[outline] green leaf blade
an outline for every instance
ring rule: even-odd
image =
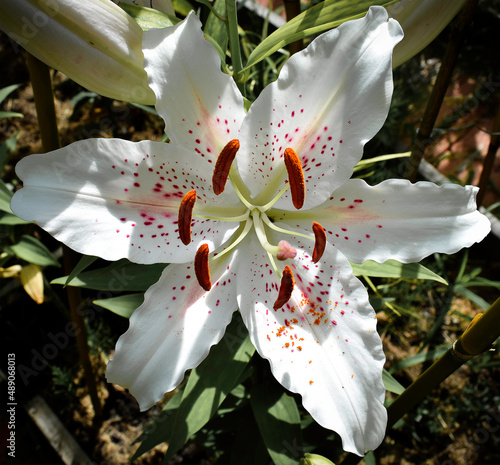
[[[391,278],[424,279],[437,281],[443,284],[448,284],[446,280],[419,263],[415,263],[403,264],[395,260],[388,260],[383,263],[378,263],[372,260],[368,260],[361,264],[350,263],[353,269],[353,273],[358,276],[382,277]]]
[[[302,433],[300,425],[300,415],[294,398],[289,396],[277,387],[269,389],[268,386],[256,386],[252,389],[251,400],[251,406],[262,437],[274,464],[279,465],[297,465],[302,452]]]
[[[30,263],[42,266],[53,266],[60,267],[60,265],[46,246],[35,238],[24,234],[17,243],[6,247],[6,249],[14,253],[17,257]]]
[[[223,401],[229,393],[237,384],[238,380],[249,362],[255,350],[248,336],[243,338],[239,335],[244,324],[237,313],[226,330],[224,338],[212,348],[207,358],[195,369],[191,373],[185,389],[182,401],[177,411],[168,449],[163,462],[168,461],[187,440],[204,426],[215,414]]]
[[[286,45],[314,34],[317,34],[338,26],[344,22],[364,16],[370,6],[375,5],[387,6],[395,1],[379,1],[361,0],[354,2],[347,0],[327,0],[308,9],[288,22],[270,35],[259,44],[249,56],[246,66],[241,72],[241,75],[249,71],[251,67]]]
[[[134,310],[138,308],[142,304],[144,300],[144,293],[137,293],[105,299],[99,299],[92,302],[116,314],[125,318],[130,318]]]

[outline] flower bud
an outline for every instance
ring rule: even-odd
[[[48,65],[60,71],[87,89],[107,97],[135,103],[155,104],[155,95],[147,84],[147,76],[143,68],[142,39],[142,30],[134,20],[118,6],[109,0],[0,0],[0,28],[30,53]]]
[[[314,454],[306,453],[304,457],[300,460],[299,465],[335,465],[335,464],[326,458],[320,455],[316,454]]]
[[[390,16],[398,21],[402,27],[404,32],[404,39],[395,47],[393,55],[393,69],[411,58],[423,49],[438,36],[441,31],[448,25],[464,5],[465,0],[402,0],[395,4],[388,6],[387,10]]]

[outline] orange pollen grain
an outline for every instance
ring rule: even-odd
[[[192,214],[194,206],[196,199],[196,190],[191,190],[184,196],[180,204],[178,216],[179,236],[182,242],[187,246],[191,241],[191,228]]]
[[[290,148],[286,148],[284,154],[284,158],[289,180],[292,199],[292,203],[296,209],[302,208],[305,198],[305,184],[301,161],[294,150]]]
[[[289,301],[293,291],[293,287],[295,283],[293,279],[293,274],[291,268],[287,265],[284,270],[282,277],[279,291],[277,299],[274,304],[273,307],[274,310],[278,310],[280,308]]]
[[[217,160],[214,170],[212,180],[212,184],[214,192],[217,196],[224,191],[232,163],[240,146],[238,139],[233,139],[223,148]]]
[[[209,248],[207,244],[202,244],[196,253],[194,263],[195,273],[198,281],[201,287],[206,291],[210,291],[211,287],[211,284],[209,268]]]
[[[315,236],[315,242],[313,254],[312,259],[314,263],[317,263],[321,258],[324,252],[326,245],[326,233],[324,228],[317,222],[313,222],[312,228]]]

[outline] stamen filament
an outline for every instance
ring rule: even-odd
[[[195,273],[198,281],[201,287],[206,291],[210,291],[211,287],[211,284],[209,268],[209,248],[207,244],[202,244],[196,253],[194,263]]]
[[[276,273],[279,277],[280,275],[280,273],[277,266],[275,261],[273,255],[268,252],[268,257],[270,261],[271,265],[273,269]]]
[[[232,182],[232,185],[236,193],[240,199],[243,204],[251,211],[255,209],[256,208],[253,204],[249,203],[246,199],[242,194],[238,188],[237,189],[236,183]]]
[[[178,217],[179,236],[182,242],[187,246],[191,241],[191,228],[192,214],[194,206],[196,199],[196,190],[192,190],[185,194],[182,200],[179,208]]]
[[[215,255],[209,260],[211,261],[215,260],[221,257],[232,250],[234,248],[244,239],[250,230],[253,224],[253,221],[249,218],[248,217],[243,230],[233,243],[216,255]]]
[[[263,206],[257,207],[258,211],[264,212],[271,208],[281,197],[286,191],[286,190],[290,188],[290,184],[286,184],[286,186],[282,189],[280,191],[271,201]]]
[[[295,151],[291,148],[287,148],[284,153],[284,157],[286,169],[287,169],[292,198],[292,202],[295,208],[298,209],[302,208],[305,200],[305,184],[303,171],[301,162]]]
[[[283,275],[281,280],[280,287],[277,299],[273,305],[273,309],[276,310],[280,308],[288,302],[291,297],[295,283],[293,277],[292,269],[288,266],[286,266],[283,272]]]
[[[247,220],[250,214],[250,210],[246,210],[244,214],[238,216],[228,217],[218,217],[206,215],[197,214],[193,214],[192,216],[198,218],[205,219],[209,219],[218,221],[237,222],[241,222]]]
[[[299,236],[312,240],[314,239],[310,236],[303,233],[298,232],[284,229],[274,224],[267,216],[268,215],[264,215],[261,220],[269,227],[279,232],[294,236]]]
[[[266,251],[274,256],[278,254],[279,250],[279,246],[274,246],[268,242],[267,238],[265,234],[263,224],[261,218],[260,213],[257,209],[253,209],[252,214],[253,222],[258,239],[262,246]]]
[[[217,160],[214,170],[212,180],[212,184],[214,192],[217,196],[224,191],[232,163],[240,146],[238,139],[234,139],[227,143],[221,152]]]

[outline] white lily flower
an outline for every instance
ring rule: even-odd
[[[393,57],[393,67],[395,68],[408,60],[422,50],[435,39],[450,22],[462,8],[466,0],[401,0],[401,1],[387,7],[388,15],[397,20],[403,29],[404,33],[404,39],[395,47]]]
[[[142,31],[138,24],[118,6],[109,0],[0,0],[0,29],[5,32],[15,41],[33,55],[48,65],[60,71],[84,87],[103,96],[135,103],[154,104],[156,98],[148,85],[143,63],[142,42]]]
[[[268,86],[245,114],[242,96],[232,78],[220,71],[220,57],[202,35],[200,22],[193,13],[175,27],[145,32],[143,49],[150,85],[157,97],[156,108],[165,121],[171,143],[131,142],[115,139],[88,139],[48,154],[27,156],[16,168],[25,186],[14,195],[11,208],[19,217],[35,222],[75,250],[110,260],[125,258],[138,263],[169,263],[158,282],[145,293],[145,301],[131,316],[129,330],[121,336],[107,371],[108,380],[128,388],[145,410],[181,383],[186,370],[197,366],[223,334],[238,307],[259,355],[269,360],[274,377],[286,388],[302,395],[303,405],[319,424],[340,434],[345,450],[361,454],[378,446],[386,433],[382,369],[385,358],[366,290],[353,273],[347,258],[355,261],[396,259],[404,262],[418,260],[434,252],[454,252],[483,238],[489,230],[489,221],[475,209],[475,188],[389,180],[371,188],[362,180],[348,180],[362,155],[363,145],[377,133],[386,118],[392,93],[391,53],[403,33],[382,7],[372,7],[365,18],[349,22],[314,39],[307,49],[291,57],[282,69],[279,79]]]

